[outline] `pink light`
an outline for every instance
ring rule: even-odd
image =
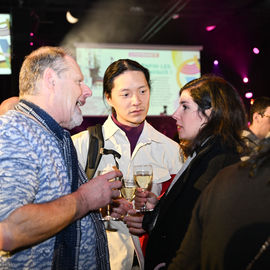
[[[213,31],[216,27],[216,25],[210,25],[205,28],[207,32],[208,31]]]
[[[30,36],[34,36],[34,33],[32,32],[31,31]]]
[[[243,80],[244,83],[248,83],[249,79],[246,77],[244,77]]]
[[[180,15],[176,13],[177,14],[173,14],[172,16],[172,20],[173,18],[174,20],[179,18],[180,16]]]
[[[249,91],[245,93],[245,97],[248,99],[249,99],[253,97],[253,93],[250,91]]]
[[[214,60],[214,62],[213,62],[216,67],[219,63],[218,60]]]
[[[33,46],[33,42],[30,42],[30,46]]]
[[[255,54],[259,54],[259,52],[260,52],[258,48],[254,47],[253,50],[254,55]]]

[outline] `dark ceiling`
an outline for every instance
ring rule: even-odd
[[[126,43],[180,45],[202,45],[201,64],[203,73],[213,72],[213,59],[219,59],[219,73],[234,84],[239,90],[242,96],[247,89],[251,89],[255,92],[255,96],[269,95],[267,80],[269,71],[269,56],[270,0],[137,0],[45,0],[41,1],[33,0],[0,0],[0,11],[11,11],[13,16],[13,61],[15,73],[17,73],[24,55],[36,48],[43,45],[56,45],[63,44],[71,47],[75,42]],[[67,22],[65,16],[67,10],[80,19],[77,24],[72,25]],[[251,82],[244,86],[241,80],[244,74],[249,76]],[[205,31],[205,27],[209,25],[216,25],[215,29],[210,32]],[[254,55],[251,49],[256,46],[261,50],[260,54]],[[29,43],[31,39],[34,41],[34,46],[30,48]],[[35,33],[35,37],[30,38],[29,34],[31,31]]]

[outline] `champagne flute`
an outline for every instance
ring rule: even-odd
[[[135,182],[133,178],[122,178],[121,183],[122,181],[121,195],[127,200],[131,202],[134,198],[135,196],[136,186]]]
[[[143,191],[147,190],[151,185],[153,176],[153,172],[152,165],[135,165],[133,168],[134,178],[138,186],[143,189]],[[145,205],[139,210],[136,211],[141,212],[146,212],[154,210],[152,209],[148,209],[146,206],[146,202]]]
[[[112,217],[110,211],[111,213],[110,209],[111,211],[110,206],[110,205],[109,203],[106,207],[106,215],[102,218],[100,219],[103,221],[108,222],[106,229],[106,230],[111,231],[117,231],[117,229],[112,228],[110,222],[110,221],[114,220],[112,221],[117,221],[120,219]],[[98,175],[102,175],[111,171],[113,170],[110,169],[106,169],[98,171]],[[109,180],[110,181],[115,181],[114,177],[113,179]],[[102,213],[102,209],[101,207],[101,211]]]

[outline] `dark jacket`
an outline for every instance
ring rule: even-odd
[[[197,155],[191,162],[179,178],[167,195],[163,196],[153,212],[146,214],[143,221],[143,228],[149,231],[149,238],[146,250],[145,263],[145,270],[153,270],[156,265],[163,262],[169,263],[174,256],[182,241],[190,221],[193,208],[201,192],[204,188],[221,169],[240,160],[239,155],[234,151],[221,145],[220,138],[211,138],[197,151]],[[154,228],[150,231],[151,225],[157,211],[159,211],[158,217]]]
[[[238,163],[228,167],[221,171],[211,182],[203,192],[195,205],[189,227],[175,258],[169,268],[171,270],[235,270],[248,269],[247,266],[252,262],[250,269],[254,270],[258,269],[262,270],[269,269],[270,263],[270,217],[269,213],[270,205],[270,143],[268,153],[257,161],[243,167],[243,163]],[[254,176],[250,175],[251,169],[256,167],[253,165],[260,166]],[[264,243],[266,249],[261,249]],[[264,241],[268,240],[268,246]]]

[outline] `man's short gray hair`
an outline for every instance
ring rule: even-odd
[[[72,56],[68,51],[63,48],[57,47],[44,46],[34,51],[30,54],[26,56],[21,68],[19,78],[19,87],[20,97],[28,94],[33,95],[37,94],[38,90],[37,83],[42,76],[46,68],[52,68],[57,74],[59,76],[64,72],[68,70],[68,66],[65,60],[65,56]]]

